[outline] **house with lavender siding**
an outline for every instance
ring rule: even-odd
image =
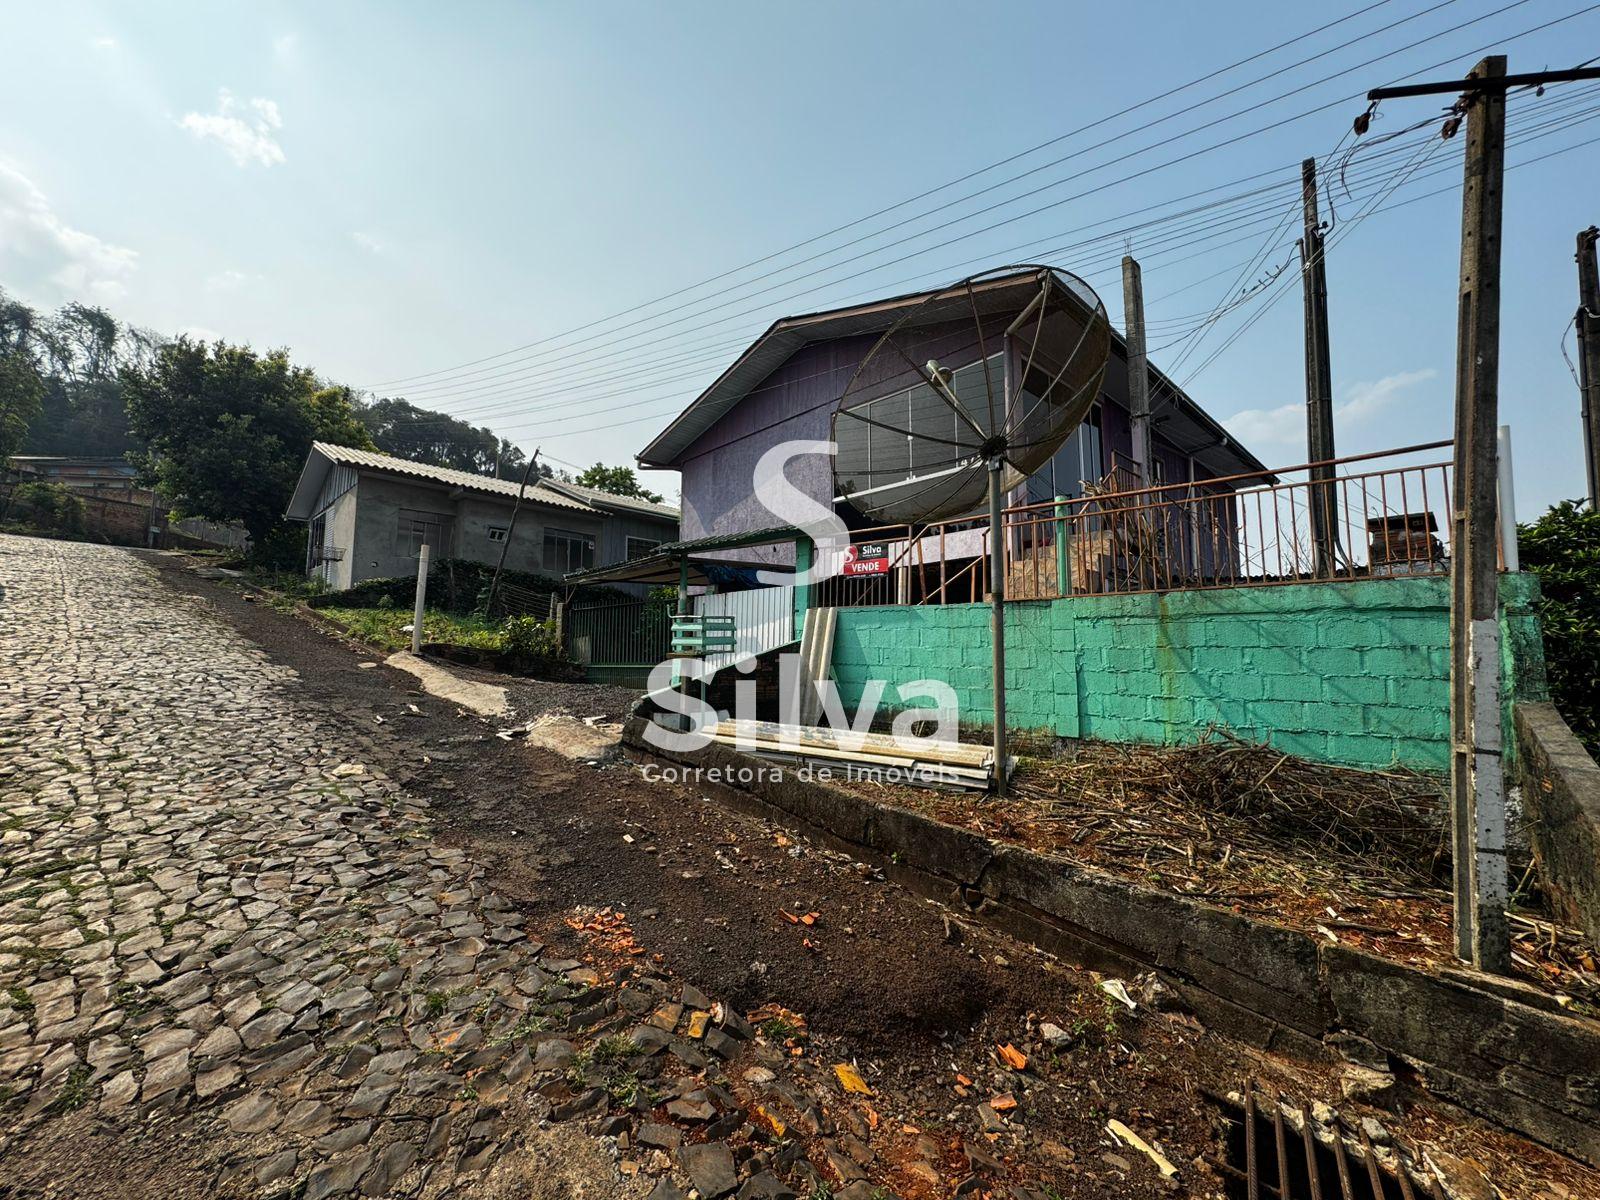
[[[636,456],[642,468],[677,470],[681,476],[681,537],[687,542],[766,529],[780,523],[753,494],[752,477],[764,452],[786,441],[829,439],[834,414],[858,368],[885,331],[935,293],[919,292],[776,321]],[[1144,476],[1134,459],[1126,341],[1113,331],[1111,355],[1098,395],[1076,429],[1051,459],[1013,489],[1007,501],[1014,506],[1138,488]],[[1237,485],[1272,480],[1265,466],[1153,363],[1150,367],[1152,451],[1148,474],[1151,485],[1188,485],[1190,495],[1215,492],[1222,506]],[[807,455],[790,461],[786,476],[809,497],[832,506],[852,530],[868,530],[873,524],[835,491],[831,462],[825,455]],[[979,342],[970,332],[929,328],[923,350],[955,373],[981,367]],[[1214,547],[1172,539],[1189,568],[1212,569]],[[780,564],[792,561],[792,546],[782,544],[744,551]],[[984,316],[996,325],[996,336],[985,344],[991,353],[1015,315],[1002,311]]]

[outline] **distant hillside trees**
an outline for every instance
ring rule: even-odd
[[[119,458],[135,447],[122,401],[118,375],[123,368],[147,365],[163,341],[155,334],[120,323],[100,308],[71,303],[51,313],[40,313],[0,291],[0,424],[12,433],[0,433],[0,459],[16,453]],[[9,441],[19,423],[27,429],[20,442]],[[37,382],[37,389],[26,381],[30,373]],[[30,393],[37,399],[36,405],[27,400]]]

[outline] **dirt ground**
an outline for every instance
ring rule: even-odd
[[[897,1193],[911,1199],[948,1195],[975,1153],[998,1161],[1000,1174],[1046,1198],[1222,1195],[1223,1179],[1206,1161],[1218,1156],[1219,1120],[1203,1093],[1232,1091],[1253,1076],[1264,1090],[1308,1101],[1341,1101],[1333,1072],[1266,1056],[1211,1034],[1185,1015],[1126,1010],[1100,990],[1099,980],[886,883],[876,872],[680,785],[648,782],[627,762],[596,769],[494,735],[498,725],[466,716],[418,692],[414,678],[375,664],[380,658],[229,584],[197,579],[177,557],[156,560],[171,587],[212,607],[300,677],[303,694],[340,715],[357,751],[434,804],[442,839],[459,845],[486,868],[493,886],[529,914],[551,945],[600,965],[614,952],[602,935],[579,927],[599,909],[626,914],[633,938],[654,965],[748,1012],[778,1013],[792,1034],[787,1049],[802,1072],[810,1071],[840,1128],[868,1130]],[[1415,1096],[1399,1114],[1345,1104],[1348,1117],[1374,1116],[1421,1148],[1483,1165],[1506,1195],[1554,1200],[1600,1194],[1600,1175]],[[515,721],[549,711],[619,719],[631,697],[621,689],[511,681]],[[1166,1181],[1143,1156],[1106,1133],[1113,1118],[1156,1145],[1179,1169]],[[854,1062],[873,1094],[841,1097],[830,1064]],[[914,1149],[930,1137],[944,1154],[937,1186],[926,1179]],[[1039,1030],[1046,1021],[1069,1033],[1069,1043],[1052,1050]],[[1028,1056],[1025,1070],[1006,1064],[999,1049],[1009,1044]],[[996,1099],[1001,1118],[985,1136],[982,1104]]]

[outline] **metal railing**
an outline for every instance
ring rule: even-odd
[[[651,666],[667,658],[671,650],[671,628],[672,604],[668,601],[649,599],[574,607],[566,611],[564,634],[567,650],[574,660],[585,665],[623,666]]]
[[[1007,598],[1017,600],[1286,584],[1302,582],[1449,574],[1452,465],[1448,458],[1396,465],[1395,460],[1450,449],[1446,441],[1277,469],[1271,484],[1259,472],[1148,487],[1127,488],[1013,507],[1003,514]],[[965,519],[916,528],[903,525],[852,531],[852,542],[888,542],[888,569],[869,576],[836,576],[813,586],[812,603],[834,607],[978,602],[990,595],[989,528],[983,519]]]

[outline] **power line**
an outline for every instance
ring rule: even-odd
[[[492,413],[509,408],[520,408],[522,412],[543,412],[587,402],[614,398],[618,395],[666,385],[690,377],[699,372],[693,371],[686,375],[671,375],[655,369],[663,364],[657,363],[647,367],[617,372],[605,371],[600,375],[580,380],[568,380],[569,385],[575,384],[578,388],[604,386],[613,382],[634,378],[642,373],[653,377],[642,384],[618,389],[597,397],[568,397],[541,408],[528,408],[520,403],[523,399],[551,393],[534,393],[514,394],[500,403],[458,412],[452,415],[462,419],[487,416]],[[1224,234],[1234,228],[1242,228],[1253,222],[1239,222],[1237,218],[1263,212],[1277,212],[1278,202],[1274,201],[1250,208],[1247,200],[1247,206],[1218,219],[1203,218],[1198,222],[1192,222],[1146,245],[1157,245],[1180,238],[1191,239],[1197,233],[1219,228]],[[1130,228],[1141,228],[1161,224],[1161,221],[1149,221],[1134,227],[1129,227],[1046,250],[1039,257],[1047,259],[1054,259],[1070,251],[1088,248],[1100,243],[1107,243],[1120,236]],[[1363,161],[1363,179],[1366,173],[1378,174],[1373,168],[1380,159],[1403,153],[1408,147],[1404,145],[1378,152]],[[1203,205],[1172,216],[1180,216],[1227,204],[1236,204],[1240,196],[1227,196],[1208,205]],[[1546,125],[1555,123],[1545,119],[1548,109],[1542,108],[1531,124],[1537,129],[1541,120]],[[1273,188],[1298,187],[1298,181],[1286,181]],[[1247,198],[1271,189],[1253,189],[1241,195]],[[1588,98],[1581,96],[1560,103],[1569,104]],[[681,367],[692,367],[694,362],[683,362],[674,365]],[[1087,265],[1079,263],[1080,269]]]
[[[786,296],[783,300],[794,300],[885,269],[889,267],[969,239],[1082,198],[1194,158],[1217,149],[1240,142],[1267,131],[1272,130],[1363,97],[1364,92],[1341,98],[1269,124],[1162,162],[1078,193],[991,224],[981,229],[955,236],[944,241],[878,264],[865,270],[821,283]],[[1433,66],[1418,68],[1422,70],[1432,70],[1451,63],[1462,57],[1479,54],[1485,49],[1538,32],[1600,8],[1600,3],[1564,15],[1501,39],[1487,47],[1468,52],[1458,53]],[[656,328],[664,329],[697,319],[737,301],[728,301],[708,309],[703,309],[664,323]],[[705,328],[767,310],[769,305],[764,304],[756,307],[715,319],[700,328]],[[1390,57],[1428,41],[1434,40],[1444,34],[1434,34],[1399,50],[1391,51],[1368,61],[1363,67]],[[547,361],[552,362],[563,361],[580,355],[591,354],[600,347],[592,347],[588,350],[581,350],[574,347]],[[1529,1],[1517,0],[1517,2],[1459,25],[1455,29],[1484,20]],[[1174,136],[1154,145],[1110,161],[1114,163],[1183,138],[1187,133]],[[640,343],[633,348],[636,352],[671,340],[678,335],[671,334]],[[640,337],[652,331],[643,331],[639,334],[628,335],[619,340],[623,342],[634,342]],[[1112,163],[1102,163],[1090,170],[1097,170]],[[926,235],[934,230],[924,230],[918,237]],[[804,278],[819,272],[809,272]],[[799,282],[796,278],[785,282]],[[774,288],[762,289],[769,292]],[[844,266],[849,264],[836,264],[836,266]],[[880,246],[880,250],[890,248]]]
[[[1213,72],[1208,72],[1166,91],[1001,159],[932,188],[769,254],[700,281],[562,333],[552,335],[513,349],[440,370],[380,382],[372,386],[379,387],[450,373],[481,363],[508,356],[582,330],[590,324],[604,323],[685,294],[767,262],[887,214],[1026,157],[1048,147],[1128,115],[1309,38],[1384,6],[1392,0],[1378,0],[1357,10]]]
[[[669,325],[679,323],[683,320],[692,319],[770,292],[779,288],[814,276],[824,271],[833,269],[868,256],[878,254],[904,244],[917,238],[924,237],[964,221],[970,220],[1076,179],[1082,175],[1109,167],[1191,136],[1198,133],[1273,104],[1341,77],[1367,68],[1379,62],[1416,48],[1422,45],[1499,15],[1530,2],[1532,0],[1512,0],[1501,7],[1466,21],[1454,25],[1350,67],[1268,98],[1168,137],[1161,141],[1088,168],[1086,171],[1056,179],[1029,190],[985,206],[971,212],[898,239],[851,257],[843,262],[823,267],[785,279],[768,287],[726,300],[721,304],[701,309],[683,318],[678,322],[668,322]],[[970,194],[955,201],[951,201],[910,218],[905,219],[865,237],[856,239],[844,245],[855,245],[865,239],[893,229],[902,227],[910,222],[946,209],[954,205],[987,193],[1007,184],[1027,177],[1040,171],[1065,162],[1096,149],[1099,149],[1165,123],[1187,111],[1200,107],[1276,76],[1289,68],[1284,68],[1205,100],[1187,110],[1181,109],[1114,136],[1094,145],[1072,153]],[[1429,14],[1456,1],[1454,0],[1441,0],[1431,6],[1399,21],[1392,23],[1370,33],[1359,36],[1329,50],[1313,56],[1293,65],[1297,67],[1338,52],[1360,42],[1388,31],[1400,25]],[[611,338],[615,342],[615,335],[626,329],[653,322],[677,309],[671,309],[667,313],[649,317],[643,317],[611,330],[597,331],[585,338],[581,338],[565,347],[555,349],[574,350],[600,338]],[[711,299],[718,295],[724,295],[731,291],[770,279],[776,274],[788,271],[844,248],[837,247],[818,255],[813,255],[796,263],[763,274],[752,280],[737,285],[733,288],[724,288],[701,300]],[[1364,92],[1351,97],[1344,97],[1323,107],[1328,108],[1360,98]],[[473,371],[464,373],[469,376],[489,373],[504,374],[504,366],[487,371]],[[528,361],[547,357],[557,351],[553,350],[530,356],[521,361]],[[1010,220],[1022,219],[1043,210],[1037,209]],[[459,373],[451,371],[432,373],[436,375],[444,374],[459,377]],[[985,229],[976,231],[968,236],[975,236],[995,227],[991,226]],[[579,326],[574,332],[580,332],[593,326]],[[1081,195],[1067,198],[1069,200],[1081,198]],[[558,358],[572,356],[556,354]],[[1322,107],[1311,112],[1322,111]],[[1233,144],[1225,142],[1220,145]],[[1214,146],[1206,150],[1218,148]],[[1300,116],[1312,115],[1308,113]],[[1297,117],[1290,120],[1301,119]]]
[[[550,435],[554,438],[565,438],[629,427],[649,421],[659,420],[665,413],[646,413],[630,419],[577,429],[569,429]],[[1545,154],[1518,164],[1508,165],[1507,170],[1528,166],[1593,145],[1600,141],[1599,136]],[[1445,187],[1372,211],[1367,217],[1402,207],[1418,201],[1454,191],[1454,187]],[[543,422],[531,422],[525,428],[544,428]],[[681,399],[682,394],[678,397],[669,397],[662,400]],[[523,428],[523,426],[514,426],[508,428]]]

